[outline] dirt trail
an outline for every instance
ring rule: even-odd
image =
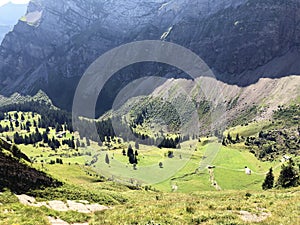
[[[220,187],[215,179],[214,172],[213,168],[208,168],[208,171],[210,176],[210,180],[212,185],[215,189],[219,191],[222,190],[221,187]]]

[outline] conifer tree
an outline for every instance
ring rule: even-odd
[[[294,187],[299,185],[299,173],[297,169],[296,170],[295,165],[292,159],[290,159],[287,165],[282,165],[281,171],[277,182],[277,186],[280,187],[285,188]]]
[[[263,190],[272,189],[274,185],[274,177],[272,168],[270,168],[269,171],[266,176],[264,181],[262,185],[262,188]]]
[[[105,158],[105,162],[106,164],[110,164],[110,162],[108,154],[106,154]]]

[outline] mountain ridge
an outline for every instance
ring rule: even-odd
[[[300,69],[297,63],[300,56],[299,49],[300,44],[299,11],[300,7],[298,2],[294,0],[283,1],[228,0],[221,3],[217,1],[199,0],[191,2],[185,0],[169,1],[156,0],[151,2],[129,1],[125,0],[116,2],[91,0],[87,1],[75,0],[67,2],[40,0],[29,3],[27,16],[16,25],[14,31],[7,36],[0,48],[0,80],[1,94],[9,95],[15,92],[33,95],[41,89],[61,108],[70,109],[75,89],[81,76],[90,64],[99,56],[114,47],[133,41],[149,39],[169,41],[186,47],[198,54],[213,70],[217,79],[229,84],[234,84],[242,87],[255,83],[262,77],[277,78],[300,73]],[[103,95],[107,100],[101,112],[109,110],[114,97],[127,83],[155,70],[160,72],[160,76],[166,76],[173,68],[157,65],[149,68],[147,64],[139,64],[131,67],[117,75],[114,81],[115,85],[112,89],[108,84]],[[42,13],[35,21],[27,21],[28,14]],[[182,77],[182,72],[175,72],[174,76]]]

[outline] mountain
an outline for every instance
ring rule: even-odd
[[[117,46],[134,41],[143,40],[163,40],[179,44],[190,49],[199,55],[214,72],[217,79],[224,83],[241,87],[246,87],[257,82],[261,78],[278,78],[291,75],[296,75],[300,73],[300,67],[298,62],[300,57],[300,3],[296,0],[226,0],[222,1],[214,0],[197,0],[193,1],[183,0],[170,1],[160,0],[145,1],[133,0],[108,1],[84,0],[61,1],[55,0],[36,0],[29,3],[27,15],[20,20],[12,32],[7,35],[0,48],[0,94],[8,96],[16,92],[23,94],[34,94],[41,89],[49,96],[55,105],[70,110],[72,103],[74,92],[80,78],[91,63],[105,52]],[[168,66],[157,64],[141,63],[129,67],[119,72],[106,86],[100,97],[104,99],[99,111],[100,115],[109,109],[116,94],[131,81],[150,73],[166,77],[171,73],[174,78],[187,78],[182,72]]]
[[[16,25],[19,19],[24,15],[25,15],[27,8],[27,4],[18,4],[8,3],[0,7],[0,44],[8,32],[13,30],[14,25]]]

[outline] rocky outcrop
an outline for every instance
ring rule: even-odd
[[[130,0],[115,1],[111,0],[70,0],[66,1],[50,0],[34,0],[29,5],[27,15],[15,26],[14,31],[6,36],[0,48],[0,94],[9,95],[15,92],[19,92],[23,94],[34,94],[41,88],[47,93],[56,105],[69,109],[72,103],[73,94],[79,79],[91,63],[103,53],[122,44],[139,40],[152,39],[170,41],[185,46],[200,55],[203,59],[215,72],[216,77],[223,82],[245,86],[254,83],[261,77],[278,77],[300,73],[299,58],[300,37],[299,4],[298,0],[225,0],[221,1],[217,0],[154,0],[150,1]],[[158,65],[135,65],[120,73],[119,77],[106,88],[106,92],[102,93],[106,100],[105,104],[109,104],[113,96],[129,81],[154,71],[163,76],[169,72],[171,68]],[[176,78],[178,72],[172,72]]]

